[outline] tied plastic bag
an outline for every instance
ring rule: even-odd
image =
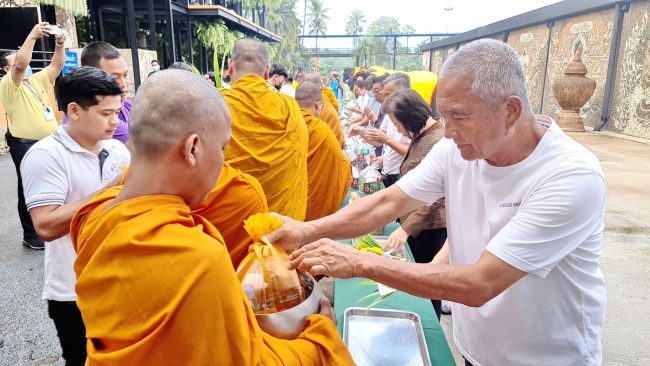
[[[359,175],[359,186],[363,191],[364,193],[369,194],[379,191],[382,187],[382,177],[375,165],[370,165],[362,170]]]
[[[260,213],[250,216],[244,223],[244,227],[253,241],[249,248],[249,252],[237,269],[237,274],[242,284],[253,310],[257,314],[265,314],[274,313],[291,308],[305,301],[305,291],[300,281],[297,271],[288,269],[290,260],[286,252],[281,248],[265,240],[262,236],[278,229],[282,224],[281,220],[267,213]]]

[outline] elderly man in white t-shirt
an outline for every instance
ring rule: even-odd
[[[523,68],[515,51],[505,43],[486,39],[467,44],[452,55],[442,67],[437,95],[438,108],[445,120],[445,140],[437,143],[419,166],[400,179],[393,187],[368,196],[332,215],[312,222],[300,223],[287,219],[279,231],[269,235],[269,240],[288,248],[310,243],[292,254],[292,265],[316,275],[327,275],[342,278],[365,277],[422,297],[454,301],[454,340],[469,365],[600,365],[602,361],[601,338],[607,300],[604,280],[599,261],[602,253],[604,208],[606,187],[601,167],[596,157],[580,144],[566,135],[552,120],[535,116],[529,101]],[[326,238],[338,239],[356,237],[441,197],[447,201],[448,246],[429,264],[407,263],[359,251]]]

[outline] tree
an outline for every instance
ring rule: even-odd
[[[392,67],[393,52],[401,45],[397,41],[396,37],[384,37],[382,38],[373,38],[371,42],[374,56],[373,59],[380,65],[386,67]],[[376,35],[383,34],[401,34],[402,28],[397,18],[393,17],[383,16],[370,23],[368,30],[368,34]]]
[[[356,9],[349,15],[346,24],[345,33],[349,35],[360,35],[363,31],[363,25],[366,21],[364,13],[360,10]],[[358,39],[355,37],[353,40],[353,48],[357,48],[358,43]]]
[[[309,34],[317,35],[324,35],[327,28],[326,21],[330,19],[327,13],[329,9],[324,7],[322,0],[311,0],[309,8]],[[318,38],[316,38],[316,49],[318,49]]]
[[[38,5],[53,5],[58,8],[70,11],[74,14],[72,15],[80,16],[87,15],[88,13],[87,5],[86,0],[37,0],[33,1]]]

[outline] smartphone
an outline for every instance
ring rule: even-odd
[[[63,29],[57,25],[50,25],[50,27],[49,31],[51,35],[62,35],[63,33]]]

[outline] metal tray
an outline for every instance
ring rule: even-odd
[[[416,313],[400,310],[351,307],[346,310],[344,315],[343,338],[357,366],[431,366],[430,358],[420,318]]]
[[[406,248],[406,244],[404,244],[404,245],[394,252],[394,253],[399,255],[406,259],[409,262],[415,262],[414,259]],[[373,238],[383,246],[386,242],[388,240],[388,236],[373,236]]]

